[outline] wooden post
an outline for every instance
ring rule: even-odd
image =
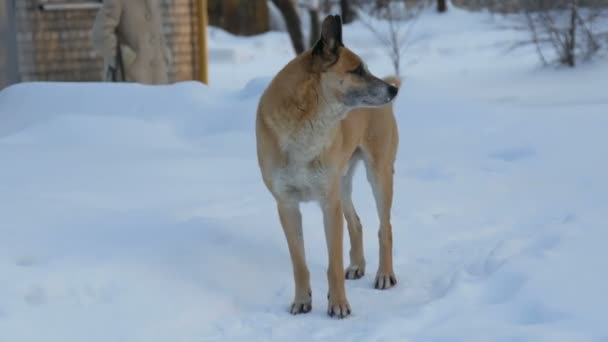
[[[209,84],[208,77],[208,62],[207,39],[208,11],[207,6],[207,0],[197,0],[198,8],[198,30],[199,56],[199,80],[205,84]]]

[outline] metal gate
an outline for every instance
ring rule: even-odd
[[[0,0],[0,89],[19,81],[17,49],[15,21],[15,0]]]

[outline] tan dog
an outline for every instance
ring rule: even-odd
[[[343,318],[351,313],[345,292],[345,279],[359,279],[365,273],[361,223],[351,200],[352,178],[357,161],[364,160],[372,187],[380,220],[379,240],[380,246],[380,261],[375,282],[376,289],[388,289],[396,284],[392,261],[392,230],[390,220],[393,190],[393,169],[398,143],[398,131],[390,103],[399,90],[388,82],[399,85],[399,79],[390,78],[385,81],[370,74],[361,59],[342,44],[342,29],[340,16],[329,16],[323,21],[321,37],[314,47],[294,59],[279,72],[262,95],[258,108],[256,130],[258,159],[264,182],[276,200],[280,219],[288,243],[295,280],[295,298],[290,310],[292,314],[305,313],[311,310],[311,290],[308,270],[305,259],[300,202],[314,200],[320,203],[323,213],[329,260],[328,272],[328,315]],[[343,256],[343,214],[347,221],[351,243],[350,264],[344,275]]]

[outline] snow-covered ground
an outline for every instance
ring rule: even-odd
[[[30,83],[0,91],[0,341],[247,341],[251,340],[442,341],[607,341],[608,239],[608,162],[605,149],[608,143],[608,64],[597,62],[573,70],[540,69],[532,48],[504,53],[516,33],[501,31],[484,15],[452,10],[444,17],[428,12],[415,27],[420,41],[408,49],[404,83],[395,107],[401,134],[393,215],[395,271],[400,283],[389,291],[374,291],[372,282],[377,264],[377,217],[363,170],[356,175],[354,199],[363,223],[368,272],[363,279],[347,282],[347,294],[353,310],[352,317],[339,321],[326,316],[326,251],[320,211],[314,204],[304,204],[305,238],[313,290],[313,312],[293,317],[286,311],[293,295],[291,263],[272,199],[261,182],[256,160],[253,123],[258,99],[269,79],[293,56],[287,36],[276,32],[253,38],[235,38],[215,29],[211,34],[211,88],[192,82],[160,87],[135,85]],[[381,47],[362,25],[355,24],[344,27],[345,43],[365,59],[373,73],[390,74],[390,65]]]

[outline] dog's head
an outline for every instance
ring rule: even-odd
[[[322,23],[321,37],[312,49],[312,66],[313,72],[320,73],[323,92],[327,93],[339,102],[349,108],[368,107],[377,107],[387,104],[395,98],[398,92],[398,88],[371,74],[361,58],[344,46],[342,40],[342,25],[340,16],[328,15]]]

